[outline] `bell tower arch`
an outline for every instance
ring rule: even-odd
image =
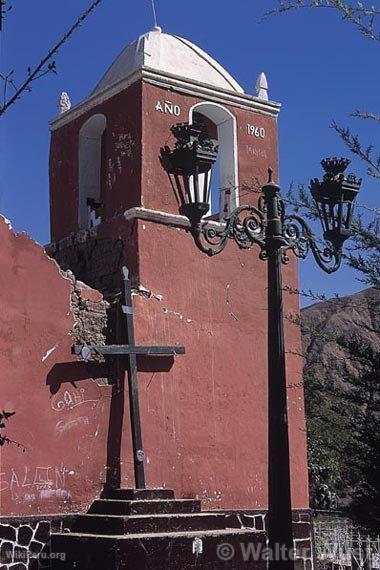
[[[214,208],[219,215],[219,219],[223,220],[231,211],[239,205],[239,185],[238,162],[237,123],[236,117],[232,112],[219,103],[209,102],[199,102],[190,108],[189,117],[189,123],[202,123],[202,118],[207,118],[215,128],[214,128],[210,135],[218,141],[218,158],[216,166],[214,169],[211,193],[211,214],[215,213]]]
[[[102,202],[105,198],[106,172],[106,128],[107,124],[106,117],[101,114],[95,114],[86,121],[79,131],[79,187],[78,220],[80,229],[88,229],[97,225],[101,222],[101,214]]]

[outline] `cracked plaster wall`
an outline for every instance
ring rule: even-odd
[[[73,275],[61,271],[55,261],[49,258],[42,248],[25,234],[15,234],[4,219],[0,217],[0,409],[16,413],[9,420],[3,433],[24,446],[20,447],[11,444],[0,447],[0,516],[45,514],[85,511],[94,498],[99,495],[105,480],[108,421],[111,388],[93,380],[104,375],[104,370],[94,368],[103,364],[93,363],[92,368],[70,354],[73,342],[87,342],[104,343],[107,305],[101,294],[75,279]]]

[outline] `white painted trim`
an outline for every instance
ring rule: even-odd
[[[101,184],[102,136],[107,126],[107,121],[105,115],[101,114],[95,114],[84,123],[79,132],[78,167],[78,182],[79,188],[78,211],[78,221],[80,229],[90,229],[91,211],[87,204],[87,199],[92,198],[99,203],[101,196]]]
[[[142,207],[133,207],[124,212],[123,216],[126,221],[137,219],[143,220],[184,229],[190,229],[190,223],[187,217],[177,214],[171,214],[166,212],[149,209]],[[226,224],[219,222],[206,220],[208,226],[214,227],[219,229],[223,228]]]
[[[239,206],[239,192],[238,194],[239,184],[238,157],[237,132],[237,121],[236,117],[232,112],[222,105],[214,102],[204,101],[196,104],[189,110],[189,122],[192,123],[194,110],[205,108],[205,114],[218,128],[218,135],[221,136],[221,127],[232,120],[232,134],[233,138],[232,142],[233,152],[233,175],[231,192],[228,204],[228,214],[237,207]],[[222,111],[225,120],[219,121],[211,116],[207,115],[207,111],[214,109],[216,110],[220,109]],[[229,156],[230,152],[224,147],[219,138],[219,148],[223,156]],[[223,217],[223,210],[225,203],[222,199],[222,194],[220,194],[220,206],[219,215]],[[222,171],[221,164],[219,164],[219,178]],[[231,119],[226,119],[227,115]]]
[[[162,82],[163,85],[194,88],[200,92],[211,94],[216,94],[229,100],[242,101],[261,109],[271,109],[273,114],[278,114],[281,107],[280,103],[273,101],[264,101],[255,96],[244,93],[238,93],[234,91],[216,87],[193,80],[186,79],[179,76],[168,73],[161,72],[159,73],[155,70],[148,67],[144,67],[142,77],[146,81],[157,79]]]
[[[63,115],[56,117],[50,121],[50,129],[53,131],[69,123],[94,107],[100,104],[124,90],[139,80],[155,85],[166,88],[170,87],[174,91],[199,97],[205,97],[210,101],[227,104],[248,110],[254,110],[272,116],[277,117],[280,111],[281,105],[277,102],[261,100],[254,96],[216,88],[200,83],[169,74],[159,73],[152,69],[145,67],[138,70],[114,85],[90,97],[73,107]]]
[[[147,209],[143,207],[134,207],[127,210],[122,214],[114,218],[124,218],[126,222],[136,219],[160,224],[187,230],[190,230],[190,222],[186,217],[178,214],[172,214],[165,212],[151,209]],[[80,230],[76,233],[73,233],[61,240],[47,244],[44,247],[49,255],[53,255],[57,250],[57,244],[59,249],[64,249],[85,242],[90,238],[96,238],[100,226],[95,227],[87,230]],[[226,224],[206,219],[206,227],[213,227],[217,229],[223,229]]]

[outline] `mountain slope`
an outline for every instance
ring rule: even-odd
[[[318,508],[347,507],[368,526],[377,526],[380,522],[380,459],[379,455],[380,441],[380,291],[370,288],[348,297],[338,298],[315,304],[302,310],[303,351],[305,356],[304,379],[308,430],[311,495],[313,506]]]

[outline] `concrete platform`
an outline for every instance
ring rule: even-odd
[[[247,548],[264,549],[266,544],[265,532],[254,528],[254,518],[231,512],[200,512],[200,501],[191,499],[175,500],[173,491],[164,489],[138,491],[118,489],[107,493],[107,497],[94,501],[87,514],[76,517],[70,532],[51,535],[52,568],[58,570],[76,569],[107,570],[180,570],[202,568],[210,570],[252,568],[260,570],[266,567],[265,561],[257,562],[247,558]]]

